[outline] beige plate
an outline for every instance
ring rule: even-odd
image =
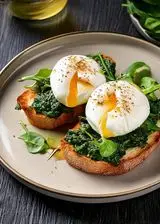
[[[16,137],[22,132],[18,121],[22,120],[28,124],[23,112],[15,111],[16,98],[23,90],[23,86],[28,83],[18,83],[17,79],[21,76],[32,74],[40,68],[52,68],[57,60],[66,55],[71,54],[82,54],[86,55],[92,53],[103,52],[112,57],[117,63],[117,73],[121,72],[125,70],[129,64],[135,61],[143,61],[150,65],[155,78],[160,79],[159,73],[160,67],[160,49],[152,44],[146,42],[132,37],[110,33],[102,33],[93,32],[89,33],[76,33],[60,36],[43,41],[29,48],[21,53],[8,64],[2,71],[0,79],[0,88],[1,92],[0,103],[0,152],[2,165],[15,177],[28,186],[38,191],[57,198],[78,202],[93,203],[99,203],[123,200],[142,195],[160,187],[160,168],[159,164],[160,158],[159,148],[142,164],[137,168],[130,172],[124,175],[112,177],[95,176],[87,174],[72,168],[64,161],[56,161],[55,158],[47,160],[49,154],[37,155],[29,154],[23,142]],[[47,133],[36,129],[37,132],[42,132],[48,135],[57,135],[58,138],[60,133],[51,132]],[[35,130],[31,125],[29,128]]]

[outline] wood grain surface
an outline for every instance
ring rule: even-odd
[[[99,205],[89,205],[66,202],[50,198],[33,191],[21,184],[12,177],[0,166],[0,224],[64,224],[89,224],[87,223],[96,224],[119,224],[117,223],[126,224],[151,224],[149,223],[160,224],[160,190],[155,191],[145,196],[130,200],[116,203]],[[0,2],[0,69],[11,59],[18,53],[27,47],[39,41],[58,34],[74,31],[84,30],[101,31],[108,31],[122,33],[142,38],[137,32],[131,23],[125,8],[123,10],[121,6],[122,0],[69,0],[68,6],[63,12],[52,19],[42,22],[29,22],[23,21],[13,18],[10,14],[6,3]]]

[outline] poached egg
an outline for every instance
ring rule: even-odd
[[[107,138],[112,137],[124,135],[134,130],[140,126],[148,117],[150,112],[150,108],[149,103],[147,97],[143,94],[139,88],[131,84],[126,81],[111,81],[101,85],[93,91],[87,103],[86,108],[86,117],[89,123],[93,129],[103,137]]]
[[[70,55],[62,58],[57,62],[52,71],[50,78],[51,88],[57,100],[61,103],[68,107],[73,107],[86,103],[89,97],[95,88],[102,84],[106,82],[105,76],[104,76],[98,63],[94,60],[86,56],[80,55]]]

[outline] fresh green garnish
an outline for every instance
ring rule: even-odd
[[[20,136],[19,139],[22,139],[26,144],[28,151],[33,154],[45,152],[48,148],[49,150],[49,146],[46,141],[44,137],[39,134],[38,133],[29,131],[26,125],[22,122],[20,123],[25,132],[25,133]]]
[[[128,68],[122,75],[120,78],[121,79],[131,82],[132,82],[138,85],[141,83],[141,79],[144,77],[149,76],[151,76],[151,71],[149,66],[143,62],[135,62],[131,64]]]
[[[35,109],[37,113],[43,114],[47,116],[48,117],[55,118],[59,117],[62,113],[69,113],[73,111],[73,109],[65,106],[58,101],[57,100],[54,95],[51,89],[47,91],[38,93],[31,106],[31,107]]]
[[[152,76],[150,67],[146,64],[143,62],[134,62],[134,63],[130,65],[126,71],[119,77],[119,79],[128,81],[129,82],[133,83],[137,85],[141,88],[143,92],[149,99],[150,100],[157,100],[155,93],[156,90],[160,90],[160,84],[158,84],[156,80],[151,77]]]
[[[88,123],[86,118],[81,117],[80,123],[80,128],[77,130],[69,130],[65,136],[65,140],[70,144],[74,146],[75,151],[82,155],[87,156],[94,160],[101,161],[105,161],[113,164],[118,165],[122,156],[125,155],[126,151],[130,148],[139,147],[143,147],[147,144],[148,136],[152,133],[156,131],[160,131],[159,123],[160,117],[160,99],[155,101],[150,101],[150,114],[146,121],[137,129],[125,135],[121,136],[113,137],[108,139],[102,138],[98,133],[94,131]]]
[[[67,133],[65,138],[68,143],[74,146],[75,149],[79,154],[88,156],[89,157],[94,160],[105,161],[111,163],[115,165],[118,165],[122,156],[125,154],[125,150],[129,148],[140,146],[140,147],[145,145],[147,141],[148,135],[148,133],[145,133],[143,128],[139,128],[136,130],[126,135],[112,138],[109,139],[101,138],[101,136],[94,131],[88,123],[85,118],[81,118],[81,124],[80,129],[76,130],[69,130]]]
[[[149,35],[156,39],[160,40],[160,1],[158,0],[145,0],[141,1],[131,0],[127,0],[127,3],[125,4],[121,4],[126,7],[127,7],[129,15],[130,14],[134,14],[137,18],[142,26]]]
[[[31,85],[29,86],[25,86],[25,87],[33,90],[37,92],[43,92],[50,89],[51,88],[50,85],[50,80],[49,78],[52,70],[50,69],[40,69],[36,74],[28,76],[25,76],[18,80],[20,82],[28,80],[36,81]]]
[[[102,157],[108,157],[115,153],[117,149],[117,145],[118,147],[117,143],[116,143],[111,140],[110,140],[103,138],[103,140],[100,144],[99,142],[100,153]]]
[[[156,80],[150,77],[145,77],[143,78],[142,78],[140,86],[144,94],[148,96],[149,99],[153,100],[157,100],[157,97],[155,95],[155,91],[158,90],[160,91],[160,84],[157,83]]]
[[[160,99],[156,101],[150,101],[150,113],[155,116],[157,120],[160,118]]]
[[[160,129],[157,125],[157,120],[155,121],[154,117],[151,116],[149,117],[148,118],[144,123],[143,126],[147,131],[151,133],[155,131],[160,131]]]
[[[143,1],[152,5],[160,5],[160,1],[158,0],[143,0]]]
[[[104,75],[105,75],[106,79],[106,81],[111,81],[116,80],[115,73],[116,72],[115,68],[116,64],[109,59],[102,56],[104,55],[101,54],[98,54],[94,55],[89,55],[89,57],[90,57],[96,61],[100,66]]]
[[[55,118],[59,117],[62,113],[69,113],[73,111],[73,109],[65,106],[58,101],[55,97],[51,89],[50,82],[50,75],[52,70],[50,69],[40,69],[36,74],[28,76],[23,77],[17,81],[23,82],[21,81],[31,80],[35,81],[34,83],[29,86],[24,86],[27,88],[31,89],[36,92],[37,92],[37,94],[35,98],[33,103],[32,103],[31,107],[34,108],[37,113],[43,114],[51,118]],[[15,109],[19,109],[21,108],[17,105]]]

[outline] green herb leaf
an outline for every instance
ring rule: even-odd
[[[148,30],[153,32],[160,31],[160,18],[147,17],[144,23],[144,27]]]
[[[160,2],[159,0],[144,0],[146,2],[131,0],[133,1],[130,1],[128,0],[126,4],[123,4],[121,5],[127,7],[129,15],[130,14],[134,14],[137,18],[142,26],[146,31],[148,34],[154,38],[159,40],[160,38]],[[153,1],[154,1],[154,5],[153,2]],[[152,5],[151,3],[152,1]],[[149,3],[151,4],[148,4]]]
[[[142,78],[140,86],[141,87],[144,94],[150,96],[148,97],[152,100],[156,100],[157,98],[154,93],[156,90],[160,90],[160,84],[157,83],[156,80],[150,77],[145,77],[143,78]]]
[[[38,93],[34,100],[34,101],[31,106],[31,107],[35,109],[37,113],[43,114],[47,116],[48,117],[55,118],[59,117],[62,113],[69,113],[73,111],[73,109],[68,107],[67,107],[59,102],[55,97],[51,89],[47,91]]]
[[[150,77],[145,77],[141,79],[141,82],[140,87],[145,89],[155,85],[156,84],[157,84],[156,80]]]
[[[27,148],[30,153],[34,154],[42,152],[45,152],[48,148],[49,150],[49,146],[46,141],[44,137],[39,134],[35,132],[32,132],[28,130],[26,125],[22,122],[20,122],[21,125],[25,132],[25,133],[20,136],[19,139],[22,139],[26,144]]]
[[[96,61],[100,66],[104,75],[105,75],[107,81],[111,81],[116,80],[115,73],[116,72],[115,68],[116,64],[107,58],[103,57],[103,55],[99,54],[95,55],[89,55],[89,57],[90,57]]]
[[[50,69],[41,69],[37,72],[39,73],[33,74],[35,75],[25,76],[18,80],[20,82],[28,80],[41,81],[49,77],[51,73],[52,70]]]
[[[144,2],[154,5],[159,5],[160,7],[160,1],[158,0],[143,0]]]
[[[158,124],[149,119],[146,120],[144,126],[145,124],[148,132],[160,131],[160,128],[156,125]]]
[[[131,14],[135,14],[141,17],[145,17],[146,15],[146,13],[136,7],[135,3],[131,1],[127,0],[127,3],[123,4],[122,5],[122,6],[127,7],[128,13]]]
[[[144,77],[149,76],[151,76],[151,71],[149,66],[143,62],[134,62],[134,63],[130,65],[126,71],[124,72],[120,78],[121,79],[126,80],[130,82],[132,82],[138,85],[141,83],[141,79]]]
[[[51,89],[50,84],[50,77],[49,79],[52,70],[50,69],[40,69],[36,74],[28,76],[22,77],[22,78],[18,80],[20,82],[28,80],[31,80],[36,81],[34,83],[28,86],[25,86],[25,88],[32,89],[34,91],[39,92],[43,92],[47,90],[50,90]]]
[[[111,140],[105,139],[103,137],[103,139],[102,143],[99,144],[100,152],[101,156],[104,157],[108,157],[112,155],[116,152],[118,144],[117,146],[117,143],[116,143]]]

